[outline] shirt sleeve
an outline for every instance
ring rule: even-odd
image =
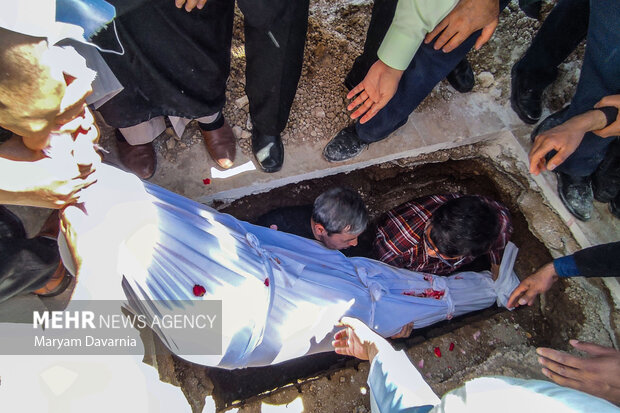
[[[620,276],[620,267],[617,263],[617,258],[620,253],[620,242],[613,242],[583,249],[569,256],[562,257],[554,260],[554,266],[559,277],[583,276],[588,277],[616,277]]]
[[[555,259],[553,263],[556,274],[560,277],[564,278],[568,277],[579,276],[580,274],[576,264],[573,256],[569,255]]]
[[[433,30],[438,23],[449,13],[456,4],[458,0],[399,0],[396,9],[394,18],[378,51],[378,56],[381,61],[394,69],[405,70],[413,58],[427,33]]]
[[[372,361],[367,382],[370,390],[372,412],[388,413],[397,412],[418,413],[427,412],[440,401],[418,371],[411,363],[403,351],[396,351],[391,348],[386,348],[380,350]]]

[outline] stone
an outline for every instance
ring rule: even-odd
[[[490,87],[494,82],[495,80],[493,74],[487,71],[483,71],[485,72],[481,72],[478,76],[478,81],[481,87],[486,88]]]
[[[235,105],[240,109],[244,108],[245,106],[249,104],[249,100],[247,96],[248,95],[245,95],[235,100]]]
[[[251,132],[244,130],[241,133],[241,134],[240,138],[244,140],[249,139],[251,138],[252,134]]]
[[[312,117],[313,116],[319,118],[325,118],[326,116],[326,114],[324,110],[320,107],[316,107],[311,110]]]
[[[236,125],[232,128],[232,129],[234,136],[239,140],[242,135],[243,130],[240,126]]]
[[[253,126],[251,119],[251,115],[248,114],[247,120],[246,123],[246,129],[252,132]]]
[[[166,146],[168,150],[171,150],[175,148],[176,144],[176,140],[173,138],[171,138],[166,141]]]

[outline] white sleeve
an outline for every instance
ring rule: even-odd
[[[441,401],[424,380],[419,372],[411,363],[403,351],[396,351],[391,348],[382,348],[372,361],[367,381],[370,391],[372,413],[405,412],[413,413],[423,406],[435,406]]]

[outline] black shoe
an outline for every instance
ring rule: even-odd
[[[465,93],[469,92],[473,89],[475,81],[473,70],[467,58],[463,58],[458,64],[447,76],[446,78],[452,87],[461,93]]]
[[[562,109],[548,116],[541,122],[535,127],[530,136],[532,142],[534,142],[535,138],[540,134],[557,126],[564,122],[564,116],[570,107],[570,105],[568,105]]]
[[[343,129],[324,147],[323,155],[325,159],[331,162],[341,162],[353,158],[362,152],[368,145],[368,144],[360,140],[355,131],[355,125],[353,124]]]
[[[523,122],[530,124],[535,124],[540,119],[542,111],[542,96],[543,90],[527,89],[523,84],[523,79],[517,75],[516,67],[517,63],[512,67],[511,74],[511,97],[510,99],[512,108]]]
[[[615,217],[620,219],[620,192],[609,204],[609,209],[610,211]]]
[[[527,1],[519,0],[519,6],[526,16],[535,19],[539,20],[540,18],[542,5],[542,1]]]
[[[593,194],[590,177],[588,176],[583,177],[573,176],[556,171],[558,183],[558,192],[563,203],[569,211],[573,215],[578,219],[582,221],[590,220],[593,207]]]
[[[606,154],[602,162],[601,162],[592,176],[592,185],[595,199],[600,202],[607,203],[618,197],[620,190],[620,140],[617,138],[607,138],[610,139],[616,139],[609,146]]]
[[[256,127],[253,127],[252,134],[252,151],[260,167],[264,172],[271,173],[279,171],[282,167],[284,158],[284,147],[280,135],[266,135],[259,132]]]

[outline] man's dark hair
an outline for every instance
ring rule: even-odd
[[[471,256],[477,257],[489,251],[492,245],[499,235],[500,229],[500,223],[497,212],[486,202],[479,197],[470,195],[447,201],[433,212],[430,222],[432,226],[430,232],[430,238],[435,245],[439,253],[448,257]]]
[[[368,214],[364,203],[360,196],[357,192],[347,188],[341,187],[335,187],[324,192],[315,199],[312,215],[313,220],[324,227],[329,235],[345,231],[352,234],[358,234],[364,231],[368,222]]]

